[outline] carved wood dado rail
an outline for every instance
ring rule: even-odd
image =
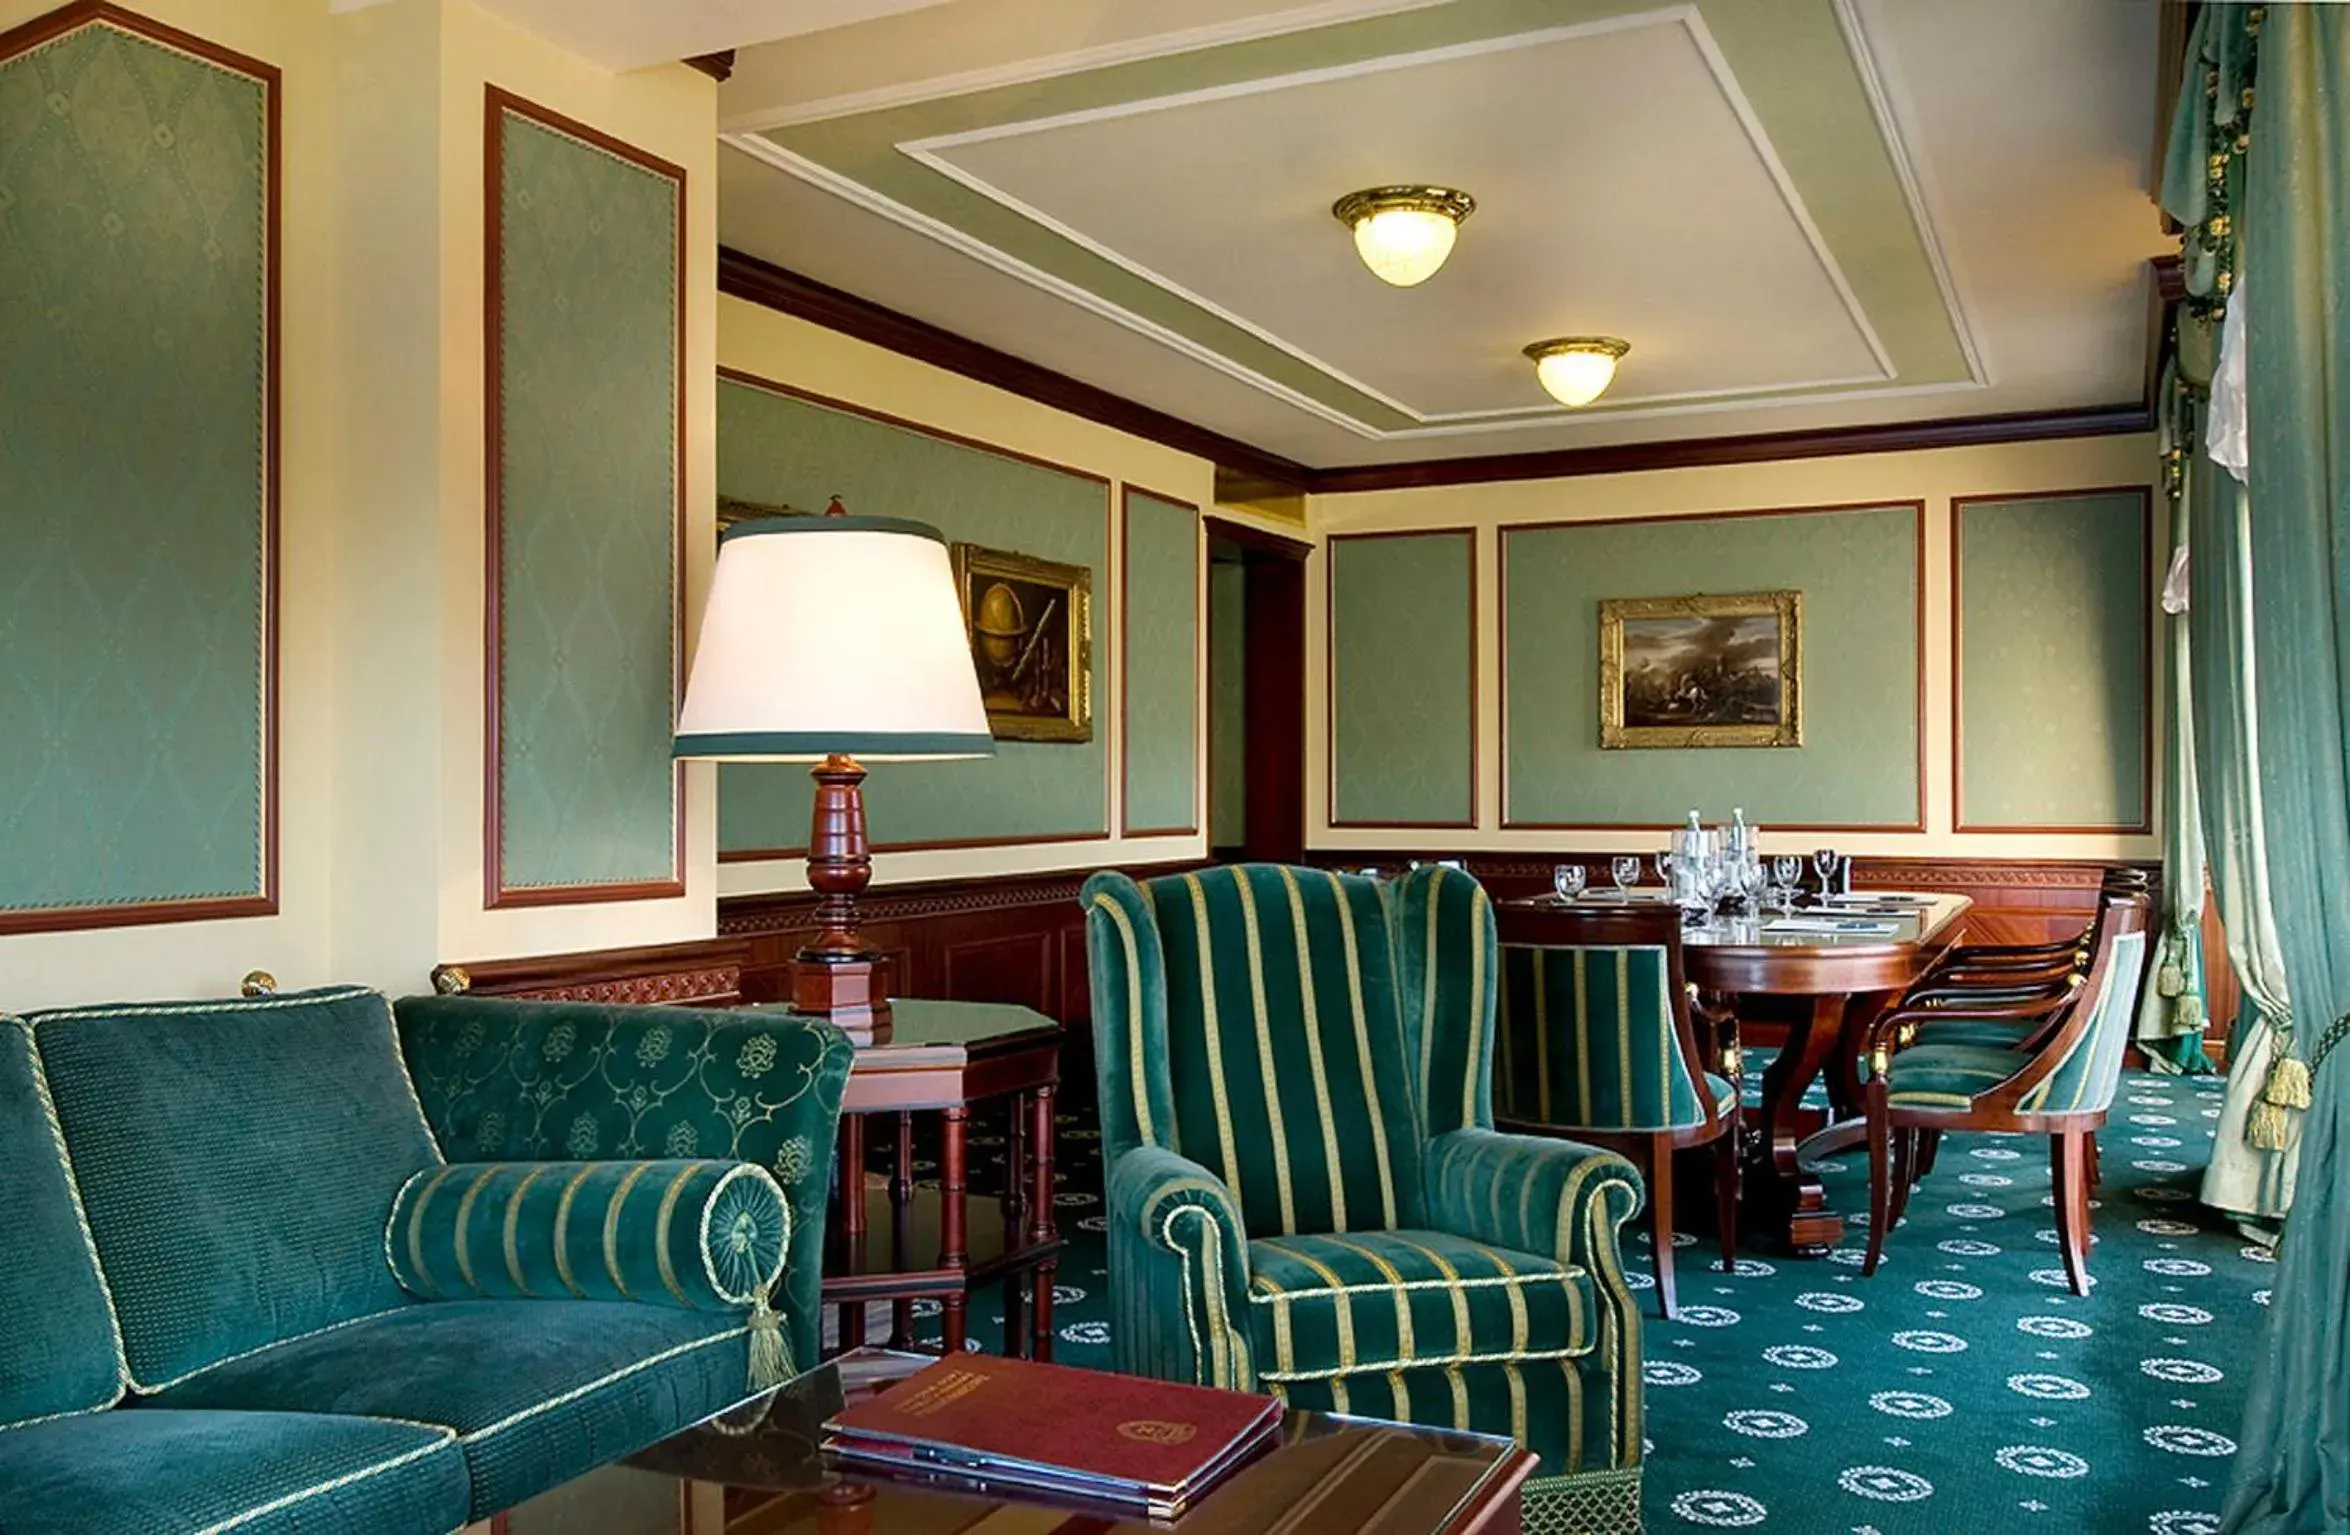
[[[1077,898],[1086,870],[888,886],[869,892],[860,906],[864,935],[890,961],[892,993],[908,996],[1019,1003],[1071,1025],[1073,1047],[1083,1050],[1091,1018],[1083,915]],[[788,998],[792,955],[815,925],[812,895],[730,897],[719,905],[720,937],[697,942],[439,967],[434,984],[478,994],[642,1003],[726,1004]],[[2091,861],[1860,857],[1855,882],[1864,887],[1960,893],[1974,900],[1968,921],[1971,942],[2036,943],[2076,934],[2092,914],[2103,864]],[[1499,898],[1547,890],[1555,863],[1574,860],[1589,867],[1594,884],[1607,883],[1608,854],[1536,853],[1465,854],[1465,866]],[[1307,858],[1326,867],[1397,869],[1412,860],[1462,855],[1430,848],[1371,852],[1316,850]],[[2222,1031],[2235,1010],[2223,943],[2207,924],[2206,967],[2212,983],[2211,1016]],[[1176,872],[1196,864],[1167,863],[1129,868],[1137,877]]]

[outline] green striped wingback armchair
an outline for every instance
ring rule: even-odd
[[[1085,887],[1106,1167],[1115,1361],[1127,1373],[1276,1393],[1294,1406],[1512,1435],[1542,1460],[1525,1498],[1527,1531],[1636,1531],[1642,1449],[1639,1321],[1619,1263],[1618,1226],[1639,1207],[1641,1183],[1628,1161],[1587,1145],[1494,1132],[1490,1088],[1497,962],[1491,903],[1472,877],[1434,866],[1390,884],[1321,870],[1246,864],[1151,880],[1097,873]]]

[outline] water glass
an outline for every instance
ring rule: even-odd
[[[1587,870],[1580,864],[1561,864],[1554,867],[1553,881],[1555,894],[1561,901],[1573,901],[1584,892],[1587,882]]]
[[[1812,861],[1820,880],[1820,887],[1823,900],[1833,892],[1834,877],[1841,861],[1840,855],[1833,848],[1821,848],[1812,853]]]
[[[1611,861],[1611,875],[1614,883],[1620,893],[1626,893],[1639,882],[1642,861],[1638,855],[1617,855]]]
[[[1772,859],[1772,872],[1779,891],[1779,903],[1783,912],[1792,912],[1801,881],[1802,861],[1798,856],[1781,854]]]

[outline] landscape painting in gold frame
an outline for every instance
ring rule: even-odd
[[[1606,599],[1600,602],[1600,744],[1602,748],[1793,747],[1802,744],[1802,593],[1786,590],[1682,597]]]
[[[999,740],[1084,743],[1092,740],[1090,569],[958,542],[952,546],[953,570],[992,735]]]

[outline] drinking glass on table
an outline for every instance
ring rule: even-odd
[[[1797,898],[1801,879],[1803,863],[1798,856],[1781,854],[1772,859],[1772,872],[1778,889],[1779,903],[1783,914],[1791,913]]]
[[[1629,892],[1639,881],[1642,861],[1638,855],[1617,855],[1611,861],[1611,876],[1619,893],[1628,896]]]
[[[1820,887],[1823,904],[1833,892],[1833,880],[1841,861],[1840,855],[1833,848],[1821,848],[1812,853],[1812,861],[1820,880]]]
[[[1554,867],[1554,892],[1561,901],[1574,901],[1584,892],[1587,882],[1587,870],[1580,864],[1561,864]]]

